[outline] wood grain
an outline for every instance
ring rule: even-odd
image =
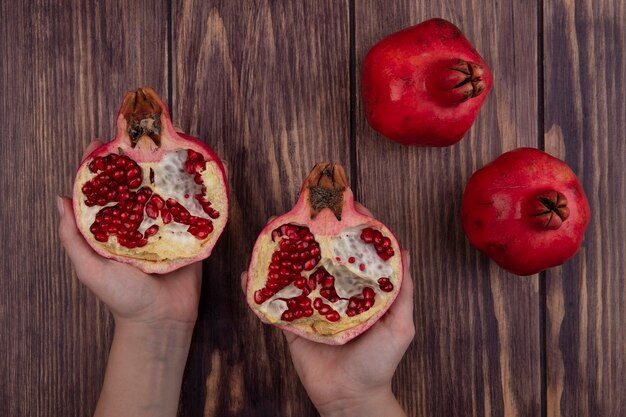
[[[228,163],[231,204],[229,225],[205,267],[200,315],[187,368],[181,406],[183,415],[198,415],[198,407],[205,403],[204,416],[317,416],[294,371],[282,333],[275,328],[262,324],[248,309],[239,282],[240,273],[247,268],[252,247],[258,234],[270,216],[288,211],[296,201],[302,181],[318,160],[333,160],[344,163],[349,170],[349,50],[348,3],[333,1],[222,1],[175,1],[173,19],[173,87],[174,117],[185,130],[204,139]]]
[[[0,190],[4,200],[1,206],[3,249],[0,300],[0,343],[2,347],[0,393],[0,414],[10,416],[85,416],[93,413],[98,395],[110,343],[111,323],[108,312],[76,279],[57,238],[55,194],[69,194],[83,149],[93,136],[109,139],[114,133],[116,112],[126,91],[147,83],[163,91],[166,86],[166,24],[155,27],[153,23],[166,17],[166,2],[138,1],[123,6],[118,2],[43,2],[4,2],[0,4],[3,23],[0,27],[0,44],[2,76],[0,83],[3,145]]]
[[[626,101],[622,82],[626,77],[626,5],[624,0],[553,0],[509,2],[445,0],[437,2],[362,0],[213,0],[13,2],[0,0],[0,115],[1,158],[0,175],[2,253],[0,283],[0,416],[91,416],[98,398],[112,333],[110,314],[76,279],[57,239],[54,195],[68,193],[84,147],[92,137],[111,138],[114,133],[115,114],[125,92],[141,85],[153,85],[169,103],[175,122],[210,145],[228,163],[231,198],[230,224],[205,266],[200,314],[183,383],[179,416],[317,416],[293,369],[282,334],[250,314],[239,286],[239,273],[246,268],[253,243],[268,217],[291,209],[303,179],[316,160],[343,161],[358,198],[397,234],[403,246],[411,249],[415,290],[417,335],[394,378],[394,390],[409,416],[476,416],[623,417],[626,404],[624,389],[626,330],[626,212],[623,207],[626,196]],[[364,118],[359,93],[359,68],[367,50],[385,35],[431,17],[443,17],[457,24],[491,65],[496,82],[472,130],[460,144],[444,149],[407,148],[386,141],[369,128]],[[518,146],[542,147],[565,160],[578,173],[589,198],[593,216],[580,253],[566,265],[539,276],[522,278],[508,275],[468,245],[459,223],[462,190],[472,172],[500,154]]]
[[[626,163],[626,97],[623,86],[626,75],[626,55],[624,51],[626,12],[625,1],[579,2],[552,0],[544,4],[545,86],[545,146],[547,151],[565,160],[579,176],[590,202],[592,217],[580,253],[568,263],[547,273],[548,338],[547,343],[547,408],[549,417],[581,416],[623,416],[626,405],[624,386],[626,367],[626,287],[624,280],[626,273],[626,184],[624,170]]]
[[[387,141],[371,129],[366,122],[359,97],[356,116],[356,157],[359,182],[358,195],[364,203],[396,232],[403,246],[411,250],[415,289],[417,337],[396,374],[395,389],[405,408],[419,416],[539,416],[541,404],[540,334],[538,276],[519,278],[506,274],[469,246],[460,225],[460,204],[464,186],[472,172],[503,152],[521,146],[537,146],[537,9],[532,2],[395,2],[373,1],[356,1],[356,46],[357,70],[370,47],[385,35],[432,17],[442,17],[458,25],[490,65],[495,79],[495,85],[471,131],[460,144],[444,149],[409,148]],[[525,37],[516,36],[516,28],[524,27]]]

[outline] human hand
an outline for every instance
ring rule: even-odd
[[[396,401],[391,389],[391,381],[397,366],[415,335],[413,316],[413,284],[410,272],[410,258],[408,252],[403,251],[404,278],[400,292],[394,303],[381,319],[362,335],[344,345],[334,346],[316,343],[287,331],[284,332],[297,373],[312,402],[323,417],[334,416],[405,416],[404,412]],[[242,273],[242,287],[245,293],[247,273]],[[372,215],[363,207],[357,204],[357,209],[365,214]]]
[[[71,199],[66,197],[58,197],[58,206],[60,215],[59,236],[75,268],[78,279],[109,307],[118,326],[122,324],[169,328],[184,328],[191,329],[196,321],[201,281],[201,261],[163,275],[149,275],[133,266],[102,257],[90,247],[76,226]],[[103,143],[98,139],[89,144],[84,153],[84,158]]]

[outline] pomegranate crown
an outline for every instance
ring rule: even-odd
[[[341,220],[345,197],[344,194],[349,188],[344,169],[340,164],[323,162],[320,162],[315,165],[304,184],[302,194],[308,198],[308,202],[311,211],[310,214],[312,220],[325,208],[329,208],[339,222]]]

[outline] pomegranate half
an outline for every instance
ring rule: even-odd
[[[303,184],[298,202],[291,211],[271,221],[260,234],[255,244],[249,268],[246,293],[249,306],[263,322],[270,323],[311,340],[334,345],[344,344],[369,328],[386,312],[398,294],[403,277],[403,269],[399,244],[390,230],[379,221],[356,210],[352,190],[348,187],[343,168],[337,164],[318,163]]]
[[[87,156],[78,169],[73,192],[74,211],[78,227],[85,238],[94,250],[103,256],[134,265],[147,273],[166,273],[198,260],[208,257],[226,225],[228,214],[227,184],[222,163],[215,153],[205,144],[197,139],[174,130],[167,107],[153,89],[145,87],[127,93],[118,114],[116,137]]]

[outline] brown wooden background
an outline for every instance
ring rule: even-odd
[[[0,416],[87,416],[94,411],[112,333],[112,321],[105,307],[78,283],[57,238],[54,195],[69,192],[82,150],[91,137],[111,138],[114,133],[114,117],[125,91],[144,85],[154,86],[169,103],[175,121],[189,132],[202,138],[230,165],[231,220],[211,259],[205,263],[200,315],[185,375],[180,412],[182,416],[312,416],[317,415],[298,381],[280,331],[261,324],[248,310],[239,287],[239,273],[246,268],[253,242],[268,216],[291,208],[301,182],[315,161],[329,159],[345,163],[357,197],[394,231],[413,256],[417,335],[397,371],[393,389],[410,416],[556,416],[626,417],[625,385],[626,375],[626,114],[624,81],[626,77],[626,5],[624,0],[440,0],[436,1],[318,0],[27,1],[0,1],[0,174],[2,258],[0,284]],[[380,37],[437,15],[457,23],[492,67],[496,83],[472,130],[460,144],[444,149],[406,148],[380,138],[365,122],[359,95],[359,71],[364,54]],[[578,173],[590,200],[593,216],[580,253],[564,266],[526,279],[508,275],[469,246],[460,227],[459,212],[463,188],[472,172],[501,153],[519,146],[540,147],[566,160]]]

